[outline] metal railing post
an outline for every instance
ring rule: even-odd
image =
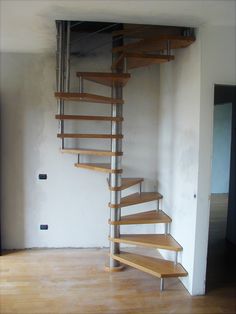
[[[111,173],[110,178],[110,185],[113,189],[121,186],[122,177],[120,173]],[[122,156],[111,156],[111,169],[114,170],[122,169]],[[111,151],[115,153],[118,152],[122,152],[122,139],[111,139]],[[112,104],[112,117],[123,117],[123,104]],[[113,135],[122,134],[122,122],[112,121],[111,126],[111,134]],[[121,191],[116,191],[118,190],[112,191],[111,189],[110,196],[110,200],[111,204],[120,204],[121,200]],[[110,217],[111,221],[119,221],[121,214],[121,208],[110,208]],[[110,225],[110,238],[120,238],[120,225]],[[122,86],[114,85],[112,87],[112,97],[119,98],[117,99],[122,99],[123,95],[122,94]],[[120,247],[119,243],[115,243],[110,240],[110,255],[114,254],[118,254],[120,251]],[[119,267],[120,263],[111,257],[110,256],[110,260],[109,267],[112,268]],[[123,45],[123,38],[119,41],[113,40],[113,48],[117,45]],[[112,62],[118,57],[115,53],[112,56]]]

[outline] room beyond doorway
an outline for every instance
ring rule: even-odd
[[[235,235],[236,222],[235,221],[235,174],[235,142],[236,138],[235,134],[236,118],[235,112],[236,86],[215,85],[214,106],[215,104],[214,117],[213,151],[212,174],[212,189],[210,213],[209,239],[208,250],[207,277],[207,292],[219,288],[227,288],[235,286],[236,278],[236,273],[234,265],[236,256]]]

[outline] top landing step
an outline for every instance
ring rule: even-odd
[[[89,81],[112,87],[113,86],[119,86],[124,87],[130,78],[130,74],[128,73],[118,73],[100,72],[77,72],[77,77],[80,77]]]

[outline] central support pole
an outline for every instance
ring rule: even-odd
[[[70,86],[70,21],[56,21],[57,33],[57,92],[69,92]],[[64,100],[59,98],[58,103],[58,114],[63,115],[64,113]],[[59,125],[59,133],[62,134],[64,133],[64,120],[60,120]],[[62,136],[61,148],[64,149],[64,139]]]
[[[116,188],[111,190],[110,195],[110,202],[115,205],[120,204],[121,200],[121,191],[115,190],[122,185],[122,177],[121,173],[111,173],[110,178],[110,184],[111,188]],[[123,104],[112,104],[111,113],[112,117],[123,117]],[[111,169],[114,170],[122,169],[122,156],[111,156]],[[122,139],[111,139],[111,149],[113,153],[122,152]],[[112,89],[111,98],[123,99],[122,86],[113,84]],[[111,134],[114,135],[122,134],[122,122],[112,121],[111,126]],[[110,217],[111,221],[119,221],[121,216],[121,208],[110,208]],[[120,225],[110,225],[110,238],[120,238]],[[120,244],[110,241],[110,255],[119,254],[120,250]],[[112,258],[111,255],[109,266],[111,271],[113,269],[117,269],[120,267],[120,263]],[[112,47],[123,45],[123,38],[119,36],[120,38],[113,37]],[[112,53],[112,63],[119,57],[119,55]],[[113,71],[116,73],[119,71],[115,70]]]

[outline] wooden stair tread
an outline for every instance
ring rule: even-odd
[[[171,223],[172,219],[162,211],[153,210],[151,211],[137,213],[129,215],[122,216],[120,221],[109,221],[110,224],[115,225],[121,225],[140,224],[146,224],[165,223]]]
[[[61,149],[62,154],[63,153],[74,154],[85,154],[89,155],[106,156],[121,156],[124,154],[121,152],[114,152],[106,150],[91,149],[73,148],[63,148],[65,149]]]
[[[120,252],[120,254],[111,254],[111,257],[116,260],[122,263],[130,266],[160,278],[181,277],[187,276],[188,274],[181,264],[177,263],[175,266],[174,262],[169,261],[162,259],[135,254],[134,253]]]
[[[124,207],[134,205],[143,203],[157,200],[162,199],[162,195],[160,193],[156,192],[142,192],[141,194],[139,193],[135,193],[122,198],[120,204],[113,204],[109,203],[109,207],[114,208]]]
[[[98,116],[80,115],[56,115],[55,118],[59,120],[88,120],[105,121],[114,121],[121,122],[123,121],[123,117],[118,117],[102,116]]]
[[[123,135],[119,134],[115,135],[107,134],[90,134],[72,133],[64,133],[60,134],[57,134],[57,137],[60,138],[88,138],[105,139],[119,139],[123,138]]]
[[[121,99],[119,99],[98,95],[86,93],[66,92],[56,92],[55,95],[56,98],[59,99],[71,101],[80,101],[97,103],[110,104],[122,104],[125,102]]]
[[[142,178],[122,178],[121,186],[116,188],[112,188],[109,184],[109,189],[112,191],[119,191],[123,190],[140,183],[144,181],[144,179]]]
[[[125,58],[127,58],[127,68],[128,70],[140,67],[148,66],[154,64],[159,64],[167,62],[174,60],[174,56],[170,55],[151,54],[139,53],[132,53],[126,52],[128,53],[123,53],[112,65],[112,69],[123,69],[124,59]]]
[[[181,35],[184,29],[189,29],[185,27],[172,26],[154,25],[139,25],[131,24],[133,25],[127,24],[129,25],[125,24],[124,25],[122,30],[117,30],[112,32],[112,37],[124,35],[126,39],[127,38],[140,38],[155,37],[166,34],[177,35]]]
[[[119,238],[109,238],[112,242],[121,243],[125,243],[129,244],[142,246],[154,248],[170,250],[175,252],[182,251],[182,247],[177,243],[171,235],[167,234],[124,234],[119,236],[121,237]]]
[[[118,170],[111,169],[111,167],[110,163],[77,163],[76,162],[75,167],[87,169],[97,171],[109,173],[122,173],[122,169],[116,169]]]
[[[166,50],[167,48],[167,43],[169,40],[170,44],[170,48],[173,49],[184,48],[188,46],[194,42],[196,37],[192,36],[188,36],[170,35],[166,34],[168,35],[161,35],[155,38],[142,39],[133,43],[131,43],[121,46],[116,47],[112,49],[113,54],[114,53],[119,52],[152,52],[162,50]]]
[[[90,81],[104,85],[112,87],[113,85],[117,86],[121,86],[124,87],[128,81],[130,77],[130,74],[128,73],[116,73],[98,72],[77,72],[77,76]]]

